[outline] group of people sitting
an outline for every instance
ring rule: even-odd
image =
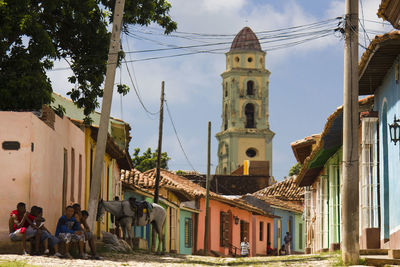
[[[72,258],[70,251],[70,243],[78,243],[80,258],[87,259],[85,242],[88,242],[91,252],[92,259],[101,259],[96,255],[95,238],[88,225],[87,220],[89,215],[87,211],[81,209],[80,205],[76,203],[71,206],[67,206],[65,210],[65,214],[60,217],[57,224],[55,235],[52,235],[48,229],[44,226],[45,220],[43,217],[43,208],[36,206],[32,206],[30,212],[26,211],[26,204],[21,202],[17,204],[17,209],[12,211],[10,215],[9,224],[10,232],[9,236],[12,241],[22,241],[23,254],[28,255],[26,244],[26,240],[32,240],[33,244],[32,248],[31,255],[40,255],[42,250],[44,255],[50,255],[50,248],[54,249],[54,256],[61,257]],[[64,246],[64,255],[59,252],[59,245]]]

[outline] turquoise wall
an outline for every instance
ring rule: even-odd
[[[194,239],[193,226],[192,213],[181,209],[180,211],[179,220],[179,244],[180,254],[188,254],[188,255],[192,254],[192,251]],[[191,231],[192,235],[192,240],[191,244],[188,245],[190,246],[186,246],[185,241],[185,223],[186,219],[188,219],[192,220],[192,227]]]
[[[399,62],[399,56],[386,75],[382,84],[375,92],[375,101],[374,108],[379,114],[379,137],[380,141],[379,150],[379,155],[380,171],[379,175],[380,179],[381,213],[381,239],[385,238],[389,238],[392,233],[399,229],[400,225],[400,205],[398,205],[398,197],[400,194],[400,144],[395,145],[390,139],[390,136],[388,124],[393,124],[395,114],[396,118],[400,118],[400,84],[396,82],[395,76],[396,66]]]

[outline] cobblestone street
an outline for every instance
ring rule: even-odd
[[[75,259],[62,259],[38,256],[4,255],[0,255],[0,266],[88,266],[177,266],[314,266],[333,266],[338,264],[338,254],[330,255],[326,254],[318,255],[299,255],[293,256],[271,257],[232,258],[221,258],[197,256],[187,256],[167,255],[161,256],[152,254],[140,253],[137,252],[133,254],[104,254],[104,260],[99,261]]]

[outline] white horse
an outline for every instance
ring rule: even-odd
[[[159,241],[157,251],[161,249],[161,245],[163,246],[162,251],[163,253],[165,250],[165,240],[163,232],[164,225],[166,216],[166,212],[164,208],[156,203],[152,203],[152,211],[146,211],[150,213],[148,215],[144,213],[141,217],[137,218],[136,212],[132,210],[131,205],[128,200],[118,201],[104,201],[101,199],[98,204],[96,220],[99,221],[106,211],[110,212],[119,222],[121,226],[123,233],[123,239],[129,243],[132,247],[133,231],[133,226],[144,226],[151,223],[153,227],[157,232]]]

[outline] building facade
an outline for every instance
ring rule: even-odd
[[[83,202],[85,194],[84,172],[85,168],[84,132],[65,117],[61,118],[48,107],[44,106],[40,117],[30,112],[0,112],[0,125],[4,126],[0,133],[1,146],[0,151],[1,172],[0,201],[0,211],[2,215],[0,219],[0,243],[9,240],[9,233],[8,222],[10,211],[16,209],[17,202],[24,202],[28,211],[34,205],[42,207],[46,221],[46,226],[53,234],[58,220],[63,213],[66,205],[72,202]]]
[[[400,191],[399,175],[400,171],[400,149],[393,130],[396,128],[399,133],[400,103],[400,51],[400,31],[393,31],[386,34],[376,36],[362,56],[360,64],[360,83],[359,90],[360,95],[374,94],[375,102],[374,108],[375,114],[370,114],[363,119],[364,127],[369,134],[364,137],[362,151],[362,157],[363,165],[361,170],[365,177],[362,181],[361,198],[362,210],[361,219],[364,228],[370,231],[377,231],[369,229],[377,229],[381,248],[400,249],[400,207],[397,202]]]
[[[221,131],[216,134],[219,143],[218,150],[218,165],[216,171],[217,174],[229,174],[235,170],[246,160],[269,161],[270,169],[268,175],[272,174],[272,141],[274,134],[270,129],[269,122],[269,77],[270,73],[265,67],[266,52],[262,51],[258,38],[250,28],[245,27],[238,33],[234,39],[230,50],[226,55],[226,70],[222,74],[222,122]]]

